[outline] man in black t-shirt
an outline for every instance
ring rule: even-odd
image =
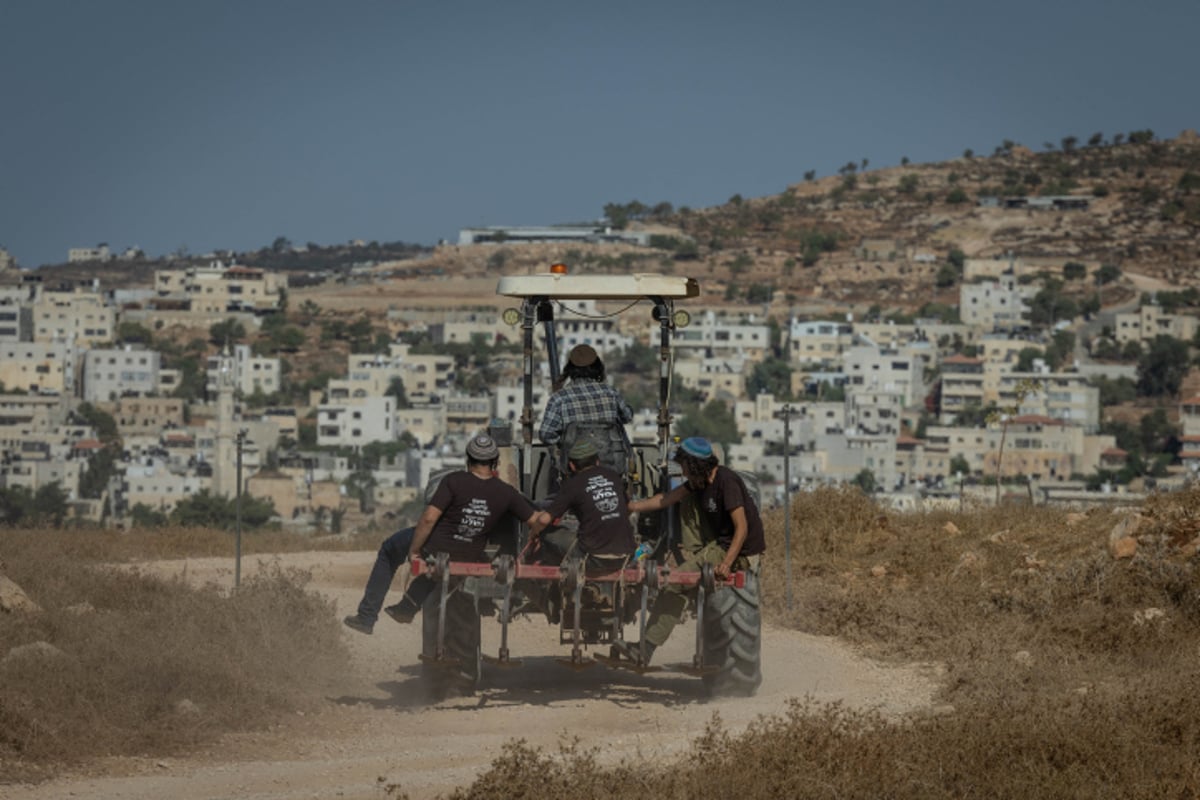
[[[702,543],[679,564],[678,571],[700,571],[702,564],[713,564],[716,578],[727,578],[735,571],[758,568],[759,558],[766,548],[762,522],[756,503],[742,480],[735,471],[720,465],[709,442],[701,437],[691,437],[682,442],[674,458],[681,466],[684,482],[668,493],[629,503],[630,511],[640,512],[664,509],[690,496],[694,498],[705,531],[711,531],[714,539]],[[687,604],[684,588],[677,584],[670,584],[657,595],[646,629],[644,648],[647,661],[656,648],[664,643],[682,617]],[[638,652],[638,644],[631,644],[626,653],[632,657]]]
[[[562,557],[570,550],[573,538],[580,551],[588,557],[591,567],[604,568],[590,556],[615,560],[631,555],[635,547],[621,475],[599,464],[597,446],[586,437],[575,443],[567,455],[570,475],[546,510],[539,512],[537,520],[541,526],[548,525],[570,510],[579,522],[577,537],[572,537],[569,530],[555,531],[545,536],[542,542]]]
[[[447,475],[438,486],[415,527],[401,530],[384,542],[356,614],[343,619],[347,626],[360,632],[370,634],[389,586],[399,566],[408,558],[447,552],[453,561],[484,561],[488,536],[507,513],[528,523],[534,531],[540,531],[540,525],[535,524],[536,509],[519,491],[495,476],[499,455],[498,447],[490,436],[480,433],[470,441],[466,449],[467,469]],[[422,574],[412,581],[401,601],[385,609],[386,613],[398,622],[406,623],[411,621],[434,586],[433,580]]]

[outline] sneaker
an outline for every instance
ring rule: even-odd
[[[384,612],[395,621],[402,624],[408,624],[412,622],[419,610],[414,604],[402,599],[401,601],[391,606],[385,608]]]
[[[367,620],[356,614],[354,615],[345,617],[343,621],[346,626],[354,630],[367,635],[371,635],[373,631],[373,622]]]

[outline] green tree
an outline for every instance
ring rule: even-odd
[[[969,198],[966,192],[960,187],[955,187],[946,195],[946,202],[950,204],[957,205],[967,202]]]
[[[911,195],[915,193],[919,187],[919,177],[914,174],[909,174],[901,177],[898,184],[898,191],[903,194]]]
[[[119,440],[118,426],[114,417],[110,414],[85,401],[76,408],[74,415],[82,422],[95,430],[99,439],[103,442],[110,443]]]
[[[964,476],[968,476],[972,473],[968,460],[961,454],[956,454],[948,464],[951,475],[958,474]]]
[[[863,492],[869,495],[874,493],[880,489],[874,472],[868,468],[864,468],[852,479],[851,483],[856,486]]]
[[[1103,286],[1106,283],[1111,283],[1116,281],[1116,279],[1121,277],[1121,268],[1114,264],[1100,264],[1094,273],[1096,277],[1096,283]]]
[[[170,514],[170,519],[173,524],[189,527],[209,527],[231,530],[236,527],[237,513],[236,498],[226,498],[211,494],[208,489],[204,489],[181,500]],[[244,528],[256,528],[266,524],[275,513],[273,501],[242,494],[241,519]]]
[[[126,321],[118,324],[116,331],[116,343],[121,344],[139,344],[150,348],[153,344],[153,334],[151,330],[137,322]]]
[[[1034,360],[1043,356],[1042,349],[1035,347],[1024,347],[1019,352],[1016,367],[1016,371],[1021,372],[1031,372],[1034,367]]]
[[[209,341],[220,347],[229,344],[240,342],[246,338],[246,331],[242,323],[232,317],[222,322],[209,326]]]
[[[79,481],[79,493],[81,497],[89,499],[99,499],[107,488],[111,479],[116,473],[116,465],[120,452],[118,446],[113,445],[100,448],[94,451],[88,459],[88,463],[81,475]]]
[[[130,517],[134,527],[143,528],[156,528],[166,526],[170,521],[167,514],[142,503],[136,503],[130,511]]]
[[[676,434],[682,438],[694,436],[702,436],[719,443],[730,444],[740,441],[735,418],[726,404],[719,400],[713,399],[700,408],[689,410],[676,423]]]
[[[1072,261],[1064,264],[1062,272],[1064,278],[1069,281],[1082,280],[1087,274],[1087,266],[1081,263]]]
[[[393,396],[396,400],[396,405],[397,409],[406,409],[410,407],[410,403],[407,397],[406,391],[403,379],[399,377],[393,377],[390,381],[384,396]]]
[[[778,358],[767,358],[755,364],[746,384],[747,392],[752,399],[763,393],[772,394],[776,399],[791,400],[791,378],[793,370],[788,361]]]
[[[1150,397],[1168,396],[1173,397],[1178,393],[1188,369],[1188,347],[1186,342],[1164,335],[1157,335],[1138,361],[1138,377],[1137,386],[1139,395]]]

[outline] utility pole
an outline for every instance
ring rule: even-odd
[[[777,415],[783,418],[784,426],[784,485],[785,501],[784,506],[785,566],[786,604],[789,612],[792,608],[791,547],[791,524],[790,501],[791,490],[790,477],[790,419],[794,411],[790,403],[784,406]]]
[[[246,435],[246,429],[240,429],[236,435],[236,497],[235,506],[236,510],[235,523],[236,536],[235,567],[235,589],[240,588],[242,543],[242,481],[243,447]]]

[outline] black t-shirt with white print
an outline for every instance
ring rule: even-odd
[[[522,521],[528,520],[535,512],[534,507],[519,491],[498,478],[481,478],[467,471],[451,473],[443,479],[430,501],[430,505],[439,508],[442,513],[424,547],[425,553],[447,552],[454,561],[484,561],[488,535],[506,513],[510,513]]]
[[[621,478],[615,471],[603,466],[594,466],[575,473],[565,480],[547,511],[556,520],[570,509],[579,520],[578,542],[581,549],[591,555],[629,555],[636,549]]]

